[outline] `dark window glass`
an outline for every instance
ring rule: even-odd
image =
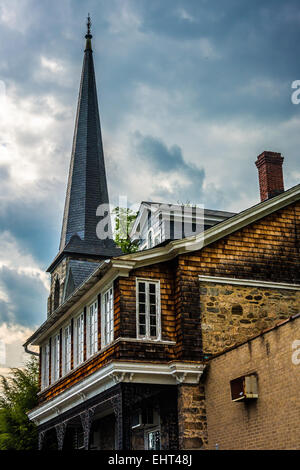
[[[155,337],[156,335],[156,327],[152,327],[151,325],[150,330],[150,335],[151,337]]]
[[[139,292],[145,292],[145,283],[140,282],[139,285]]]
[[[145,325],[139,325],[139,334],[141,335],[145,335]]]

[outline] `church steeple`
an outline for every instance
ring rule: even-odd
[[[75,126],[68,182],[62,228],[59,253],[49,269],[51,271],[64,254],[72,254],[77,258],[82,255],[86,257],[107,258],[121,254],[120,249],[116,247],[111,235],[109,239],[99,239],[96,233],[96,228],[101,218],[95,214],[100,204],[109,204],[104,157],[99,114],[92,47],[91,22],[89,15],[87,21],[86,47],[85,47]]]

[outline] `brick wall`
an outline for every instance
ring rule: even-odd
[[[295,340],[300,340],[300,318],[296,318],[256,338],[213,359],[210,364],[206,379],[205,386],[208,433],[208,449],[214,449],[217,443],[221,449],[300,449],[300,402],[299,398],[300,384],[300,364],[293,363],[292,358],[293,351],[292,345]],[[258,399],[247,402],[231,402],[230,380],[255,371],[258,375]]]

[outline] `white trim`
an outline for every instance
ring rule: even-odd
[[[161,304],[160,283],[160,279],[146,278],[136,277],[136,334],[136,338],[145,341],[161,341]],[[157,334],[156,338],[152,338],[147,330],[149,330],[150,326],[146,327],[150,320],[149,307],[147,303],[147,297],[146,295],[145,303],[146,331],[144,336],[140,335],[139,330],[139,309],[138,288],[138,282],[145,282],[145,296],[147,292],[147,288],[146,286],[150,283],[157,284],[156,295],[156,324]]]
[[[154,243],[154,231],[152,227],[151,226],[147,232],[147,236],[146,243],[148,249],[154,248],[155,244]],[[149,244],[150,246],[149,241],[149,237],[151,233],[151,240],[152,242],[150,247]]]
[[[28,413],[28,418],[38,424],[43,424],[56,416],[74,407],[82,402],[82,396],[86,400],[112,387],[117,383],[122,382],[158,384],[177,385],[178,383],[197,384],[199,381],[205,367],[202,363],[175,361],[163,364],[159,363],[129,362],[121,362],[112,361],[111,363],[99,369],[71,387],[67,389],[52,399],[43,403]]]
[[[208,282],[225,284],[240,285],[259,287],[271,288],[282,289],[294,290],[299,291],[300,289],[300,285],[298,284],[285,283],[254,280],[235,278],[215,277],[211,276],[199,275],[198,277],[201,282]]]
[[[84,310],[82,310],[79,314],[75,315],[73,321],[73,336],[74,340],[73,349],[73,359],[74,365],[75,367],[79,366],[84,363],[84,337],[86,333],[85,331],[84,318]],[[83,339],[82,337],[83,341],[82,351],[80,351],[79,350],[78,337],[79,339],[78,328],[78,320],[80,320],[80,324],[82,327]],[[79,352],[80,352],[80,356],[79,357]]]
[[[86,357],[89,358],[98,352],[98,333],[99,329],[98,324],[98,307],[99,309],[98,300],[98,295],[91,302],[87,304],[86,311]],[[92,338],[93,342],[93,349],[91,352],[91,314],[90,310],[91,306],[93,309],[93,315],[95,315],[95,309],[96,311],[96,315],[94,318],[92,329],[94,338]],[[96,310],[95,308],[96,305]]]
[[[41,390],[43,390],[49,387],[49,374],[50,360],[49,362],[50,356],[50,351],[49,338],[48,341],[44,343],[41,347],[42,356],[41,365]]]
[[[106,347],[111,345],[114,341],[114,289],[113,282],[108,288],[102,292],[101,293],[101,350],[102,350]],[[112,291],[111,296],[112,294],[112,303],[111,307],[113,312],[109,312],[109,316],[112,316],[113,327],[112,328],[112,336],[111,341],[106,342],[106,333],[107,319],[105,311],[105,296],[110,290]]]
[[[72,347],[72,343],[71,339],[72,337],[71,326],[71,322],[70,322],[66,324],[65,324],[62,329],[62,355],[61,353],[62,361],[62,377],[64,376],[71,371],[71,367]],[[66,335],[66,330],[68,330],[68,338]],[[69,359],[68,356],[68,351],[69,353]]]

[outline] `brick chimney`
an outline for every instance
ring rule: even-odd
[[[283,192],[284,188],[283,178],[282,165],[284,159],[280,153],[268,151],[265,151],[259,155],[255,163],[258,169],[259,177],[259,181],[261,201],[264,201],[273,197]]]

